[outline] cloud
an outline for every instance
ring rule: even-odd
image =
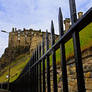
[[[64,18],[69,17],[70,17],[69,8],[69,0],[0,0],[0,30],[3,29],[8,31],[9,32],[10,32],[12,27],[22,28],[26,27],[24,28],[42,29],[44,32],[47,28],[49,32],[50,30],[50,25],[51,25],[50,21],[53,20],[54,20],[54,22],[56,33],[58,33],[58,8],[61,7],[63,14]],[[76,0],[77,12],[79,11],[83,11],[84,12],[88,10],[92,5],[92,0]],[[0,55],[4,50],[6,46],[7,48],[8,43],[8,39],[6,39],[6,35],[0,33],[0,43],[2,40],[2,46],[0,46]],[[3,38],[1,35],[4,35]],[[0,44],[1,45],[1,42]]]
[[[8,46],[8,35],[2,35],[4,34],[0,32],[0,56],[4,53],[4,49]]]

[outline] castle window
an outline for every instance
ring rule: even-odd
[[[28,34],[27,30],[26,33],[27,34]]]
[[[18,40],[20,40],[20,37],[18,37]]]
[[[20,34],[20,31],[22,30],[18,30],[18,34]]]
[[[23,34],[24,36],[24,31]]]
[[[38,35],[36,34],[35,32],[34,36]]]
[[[25,35],[25,38],[27,38],[27,35]]]
[[[20,37],[20,34],[18,34],[18,37]]]
[[[32,31],[32,36],[34,34]]]

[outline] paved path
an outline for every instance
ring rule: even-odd
[[[9,91],[2,89],[0,89],[0,92],[9,92]]]

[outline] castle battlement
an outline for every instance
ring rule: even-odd
[[[30,42],[33,36],[33,35],[37,34],[35,35],[40,35],[41,31],[42,30],[35,30],[35,31],[31,29],[26,29],[24,28],[23,30],[14,28],[12,28],[12,32],[9,33],[9,47],[13,47],[24,46],[30,46]]]
[[[46,32],[41,32],[41,30],[26,29],[24,28],[23,30],[14,28],[12,28],[12,32],[9,33],[9,47],[15,47],[13,48],[19,47],[23,46],[22,47],[30,46],[30,52],[32,52],[36,47],[40,42],[41,44],[42,38],[42,36],[43,34],[45,39],[46,37]],[[51,38],[51,34],[49,33],[48,32],[49,40],[49,42]],[[56,39],[58,39],[58,35],[55,35]]]

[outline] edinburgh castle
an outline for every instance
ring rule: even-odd
[[[46,37],[46,33],[45,32],[41,32],[41,30],[26,29],[24,28],[23,30],[15,28],[12,28],[12,32],[9,33],[9,47],[22,47],[20,46],[24,47],[29,46],[30,47],[30,51],[33,51],[36,47],[42,40],[42,36],[43,34],[45,39]],[[66,18],[64,21],[65,27],[65,32],[67,32],[67,31],[70,27],[71,26],[70,23],[70,18]],[[83,12],[79,12],[78,14],[78,18],[80,18],[83,14]],[[58,35],[55,35],[56,41],[58,39]],[[49,42],[51,38],[50,33],[49,32]]]
[[[25,47],[30,46],[30,51],[32,52],[36,47],[42,40],[42,35],[43,35],[45,39],[46,37],[46,33],[45,32],[41,32],[41,30],[36,30],[28,29],[30,30],[25,29],[21,30],[19,29],[17,30],[16,28],[12,28],[12,32],[9,33],[9,47],[15,47],[13,48],[20,47]],[[51,39],[50,32],[49,34],[49,41]],[[56,35],[56,40],[58,37],[58,35]]]

